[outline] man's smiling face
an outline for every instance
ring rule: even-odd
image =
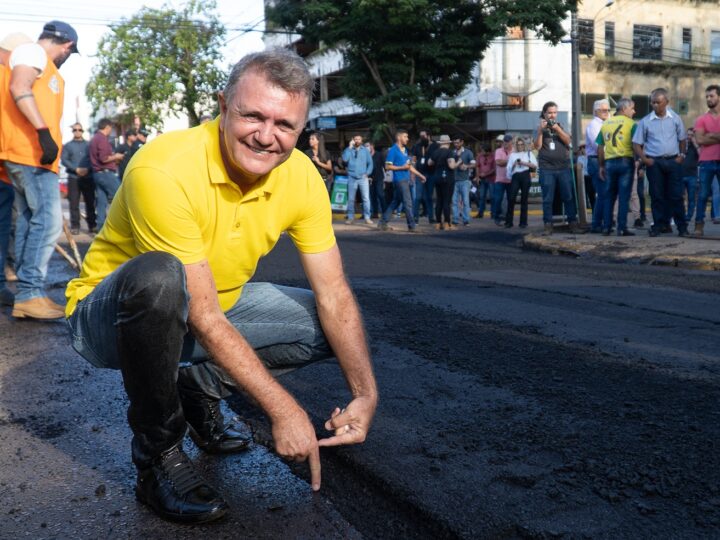
[[[251,70],[242,75],[238,81],[231,102],[227,102],[224,95],[220,93],[220,144],[224,162],[229,175],[236,183],[251,184],[288,159],[306,122],[309,101],[305,95],[289,93],[268,81],[264,74]]]

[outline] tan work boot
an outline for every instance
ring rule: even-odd
[[[704,235],[704,222],[700,223],[696,222],[694,226],[693,236],[697,236],[699,237]]]
[[[46,297],[37,297],[23,302],[15,302],[12,312],[12,316],[18,318],[24,318],[28,317],[43,320],[50,320],[64,317],[64,309],[53,301]]]
[[[544,229],[542,235],[545,236],[551,236],[553,233],[553,227],[552,223],[547,223],[544,225]]]

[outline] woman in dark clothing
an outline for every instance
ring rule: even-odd
[[[439,148],[432,155],[429,161],[429,165],[434,168],[434,176],[436,195],[436,221],[435,228],[439,230],[451,230],[455,228],[451,220],[451,202],[454,189],[454,170],[457,165],[453,157],[453,153],[450,149],[451,138],[447,135],[441,135],[438,141]]]
[[[318,133],[312,133],[309,137],[309,142],[310,148],[304,152],[307,154],[313,162],[321,176],[329,192],[331,191],[332,183],[332,175],[333,169],[331,160],[329,154],[326,152],[322,135]]]

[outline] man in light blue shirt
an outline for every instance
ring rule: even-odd
[[[689,236],[685,216],[681,167],[685,155],[687,136],[684,124],[677,114],[668,107],[669,100],[667,90],[660,88],[651,92],[651,104],[653,111],[641,120],[632,139],[635,152],[646,166],[651,200],[651,205],[654,222],[648,233],[653,237],[666,232],[673,232],[669,221],[672,217],[675,221],[679,236]]]
[[[600,131],[603,124],[610,116],[610,105],[608,99],[602,99],[594,102],[593,107],[593,119],[587,127],[585,132],[585,136],[587,167],[587,171],[591,178],[594,191],[596,195],[592,210],[592,214],[591,233],[598,233],[611,228],[611,223],[604,223],[604,219],[606,211],[607,191],[607,183],[600,176],[599,172],[597,136]]]
[[[349,146],[343,151],[342,158],[347,165],[348,179],[348,200],[346,224],[352,224],[355,216],[355,200],[358,187],[360,188],[363,211],[363,218],[366,224],[374,224],[370,217],[371,211],[371,205],[369,191],[369,176],[372,172],[373,168],[373,162],[372,157],[369,151],[363,144],[363,139],[361,135],[355,134]]]

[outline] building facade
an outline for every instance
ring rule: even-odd
[[[649,94],[654,88],[663,87],[669,91],[671,107],[681,115],[686,126],[690,126],[698,116],[706,111],[704,89],[710,84],[720,82],[720,6],[716,0],[655,0],[650,4],[644,0],[583,0],[578,13],[582,105],[585,122],[591,117],[593,100],[608,97],[615,101],[624,96],[634,98],[638,118],[650,111]]]

